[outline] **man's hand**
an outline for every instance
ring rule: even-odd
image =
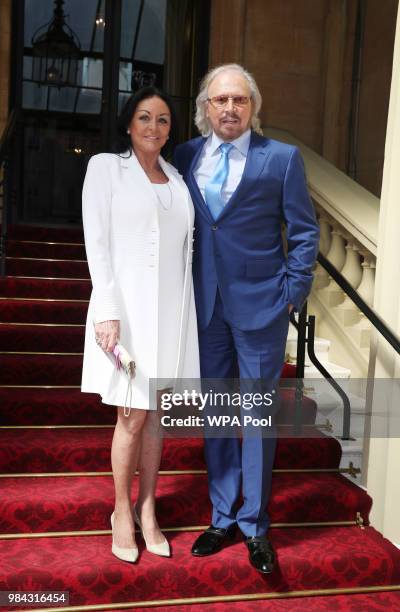
[[[293,304],[289,304],[288,306],[289,314],[290,314],[294,307],[294,306]]]
[[[120,320],[110,320],[95,324],[95,333],[96,341],[101,348],[107,352],[112,352],[116,344],[119,340],[120,334]]]

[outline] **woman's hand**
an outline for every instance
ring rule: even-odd
[[[115,346],[119,340],[120,334],[120,320],[110,320],[95,324],[95,333],[96,341],[103,350],[107,352],[112,352]]]

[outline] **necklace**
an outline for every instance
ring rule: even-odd
[[[170,186],[169,181],[166,183],[152,183],[154,191],[159,202],[164,209],[165,210],[170,210],[172,206],[172,192]],[[160,197],[158,188],[154,185],[167,185],[169,197],[168,196],[168,201],[166,201],[161,197]]]

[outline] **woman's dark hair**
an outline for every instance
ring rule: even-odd
[[[132,147],[130,135],[126,132],[139,103],[147,98],[157,97],[164,101],[170,111],[171,119],[171,127],[168,140],[161,151],[162,155],[168,158],[171,154],[176,143],[176,121],[175,112],[171,101],[165,93],[157,88],[152,86],[148,86],[139,90],[129,97],[122,109],[117,122],[117,136],[113,152],[120,154],[127,151],[132,152]]]

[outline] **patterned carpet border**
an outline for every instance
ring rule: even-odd
[[[188,598],[157,600],[152,600],[132,602],[124,602],[109,604],[104,603],[91,605],[58,607],[54,608],[24,608],[20,610],[16,610],[13,612],[24,612],[24,610],[33,609],[37,612],[81,612],[115,610],[135,609],[147,607],[202,604],[224,602],[224,603],[242,601],[255,601],[279,599],[300,598],[312,596],[349,594],[355,594],[400,591],[400,585],[387,585],[385,586],[379,586],[357,587],[333,589],[313,589],[301,591],[275,592],[271,592],[223,596],[214,596],[194,598]]]

